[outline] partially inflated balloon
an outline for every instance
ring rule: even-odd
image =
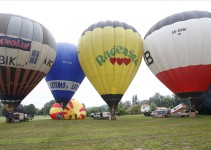
[[[144,41],[144,56],[146,64],[148,65],[150,69],[162,83],[168,87],[171,91],[177,95],[182,98],[193,97],[199,98],[202,94],[208,87],[211,83],[211,42],[210,43],[211,35],[211,13],[203,11],[188,11],[186,12],[178,13],[165,18],[160,21],[151,28],[146,35]]]
[[[125,23],[116,21],[107,21],[105,22],[99,22],[90,26],[90,27],[83,32],[79,40],[78,47],[78,53],[79,61],[84,72],[89,80],[101,96],[111,109],[116,109],[118,103],[121,99],[134,77],[141,63],[143,50],[142,49],[142,40],[138,32],[131,26]]]
[[[67,43],[57,43],[57,54],[55,62],[52,68],[46,76],[46,80],[51,91],[57,103],[61,103],[63,108],[64,109],[69,101],[77,90],[83,80],[85,76],[78,61],[78,57],[77,48],[75,45]]]
[[[64,114],[61,112],[63,111],[62,108],[61,104],[57,103],[55,103],[51,106],[50,113],[51,114],[49,114],[52,119],[56,120],[58,115]]]
[[[53,64],[54,60],[56,56],[56,44],[54,39],[50,32],[42,25],[34,21],[24,17],[10,14],[0,14],[0,94],[0,98],[4,106],[7,111],[12,112],[14,108],[18,106],[21,102],[27,95],[42,79],[50,69]]]
[[[55,120],[56,120],[58,115],[63,115],[65,120],[69,120],[84,119],[86,116],[86,110],[82,103],[74,99],[71,99],[68,103],[64,110],[62,110],[62,106],[58,103],[54,103],[52,106],[50,110],[50,117]]]
[[[64,116],[64,119],[74,119],[72,120],[79,119],[84,119],[86,115],[86,110],[82,103],[74,99],[71,99],[67,105],[63,112]]]

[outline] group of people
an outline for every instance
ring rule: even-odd
[[[78,119],[76,112],[75,114],[74,117],[75,115],[75,120]],[[69,120],[72,120],[72,115],[70,115],[69,118]]]
[[[189,109],[188,111],[191,112],[195,112],[196,116],[198,116],[198,112],[195,107],[195,105],[192,105]]]
[[[109,120],[116,120],[117,118],[116,119],[116,114],[113,108],[110,113]]]
[[[56,117],[56,120],[63,120],[64,118],[64,116],[62,112],[60,113],[58,113]],[[74,115],[76,121],[77,118],[78,119],[76,112]],[[72,115],[69,115],[69,120],[72,120]]]
[[[2,111],[3,114],[6,118],[6,123],[14,123],[13,117],[13,113],[8,112],[6,109],[3,109],[3,113]]]

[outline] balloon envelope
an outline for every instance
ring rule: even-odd
[[[20,16],[9,14],[0,14],[0,77],[0,99],[7,111],[12,112],[14,108],[18,106],[21,102],[28,94],[42,79],[50,69],[53,64],[56,54],[56,43],[53,37],[49,31],[42,25],[30,19]]]
[[[118,103],[121,99],[131,82],[135,75],[140,65],[142,58],[142,40],[138,32],[131,26],[125,23],[116,21],[107,21],[105,22],[99,22],[90,26],[90,27],[83,32],[79,40],[78,47],[78,53],[79,61],[84,72],[89,80],[101,96],[111,109],[116,109]]]
[[[202,93],[206,90],[211,83],[211,56],[211,41],[210,43],[211,35],[211,13],[203,11],[188,11],[169,16],[161,20],[150,29],[146,35],[144,41],[144,58],[146,63],[150,69],[163,84],[167,86],[170,90],[181,98],[194,97],[200,97]]]
[[[57,54],[55,62],[52,68],[46,76],[46,80],[49,87],[57,103],[62,103],[64,109],[69,101],[77,90],[83,80],[85,76],[78,61],[78,57],[77,48],[75,45],[67,43],[57,43]]]
[[[50,111],[50,117],[55,120],[57,119],[57,116],[63,114],[62,112],[62,110],[63,112],[62,107],[60,103],[54,103],[51,108]]]
[[[68,103],[64,110],[62,110],[62,106],[58,103],[54,103],[51,108],[50,111],[50,117],[55,120],[57,119],[57,115],[61,115],[61,114],[63,115],[65,120],[69,120],[84,119],[86,116],[86,110],[82,103],[74,99],[71,99]]]
[[[86,110],[82,103],[77,100],[73,99],[71,99],[68,103],[66,107],[63,112],[64,114],[64,119],[74,119],[72,120],[79,119],[84,119],[86,116]]]

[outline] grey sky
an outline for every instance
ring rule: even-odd
[[[158,21],[172,14],[184,11],[197,10],[211,11],[211,2],[207,1],[119,1],[70,1],[52,1],[1,1],[1,13],[10,13],[24,16],[34,20],[40,23],[50,30],[57,42],[68,42],[77,45],[78,40],[83,31],[90,25],[99,21],[114,20],[125,22],[135,27],[142,37],[143,38],[148,30]],[[140,100],[147,99],[156,92],[158,92],[164,95],[171,95],[172,93],[156,78],[146,66],[143,60],[138,72],[122,99],[124,101],[131,99],[133,94],[137,94]],[[88,80],[85,78],[75,95],[72,97],[82,102],[87,106],[99,106],[105,103]],[[53,97],[44,79],[43,79],[27,97],[22,102],[23,105],[34,104],[37,108],[41,108],[45,103],[53,99]]]

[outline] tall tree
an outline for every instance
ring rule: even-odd
[[[131,111],[131,114],[140,114],[140,105],[134,105],[134,106]]]
[[[125,115],[126,113],[126,109],[122,107],[118,107],[118,111],[117,109],[119,115]]]
[[[133,95],[132,99],[132,103],[133,105],[137,105],[139,102],[139,100],[136,93],[135,95]]]
[[[155,103],[153,102],[151,102],[150,105],[151,111],[152,111],[156,110],[156,106],[157,107]]]
[[[42,113],[43,111],[43,115],[49,115],[50,110],[52,106],[55,102],[55,100],[52,100],[44,104],[44,106],[41,110]]]
[[[25,113],[24,112],[24,107],[21,103],[14,111],[15,112]]]
[[[118,105],[119,108],[124,108],[124,104],[121,100]]]
[[[34,104],[32,104],[24,106],[24,113],[31,115],[35,115],[37,110]]]
[[[169,95],[164,96],[159,94],[160,93],[156,93],[151,97],[150,98],[148,103],[150,103],[148,104],[154,103],[156,106],[161,107],[173,108],[174,107],[181,103],[182,103],[189,107],[190,106],[190,102],[189,99],[180,99],[178,96],[174,95],[171,96]]]
[[[127,110],[131,105],[131,102],[130,101],[126,101],[122,104],[124,104],[124,108]]]

